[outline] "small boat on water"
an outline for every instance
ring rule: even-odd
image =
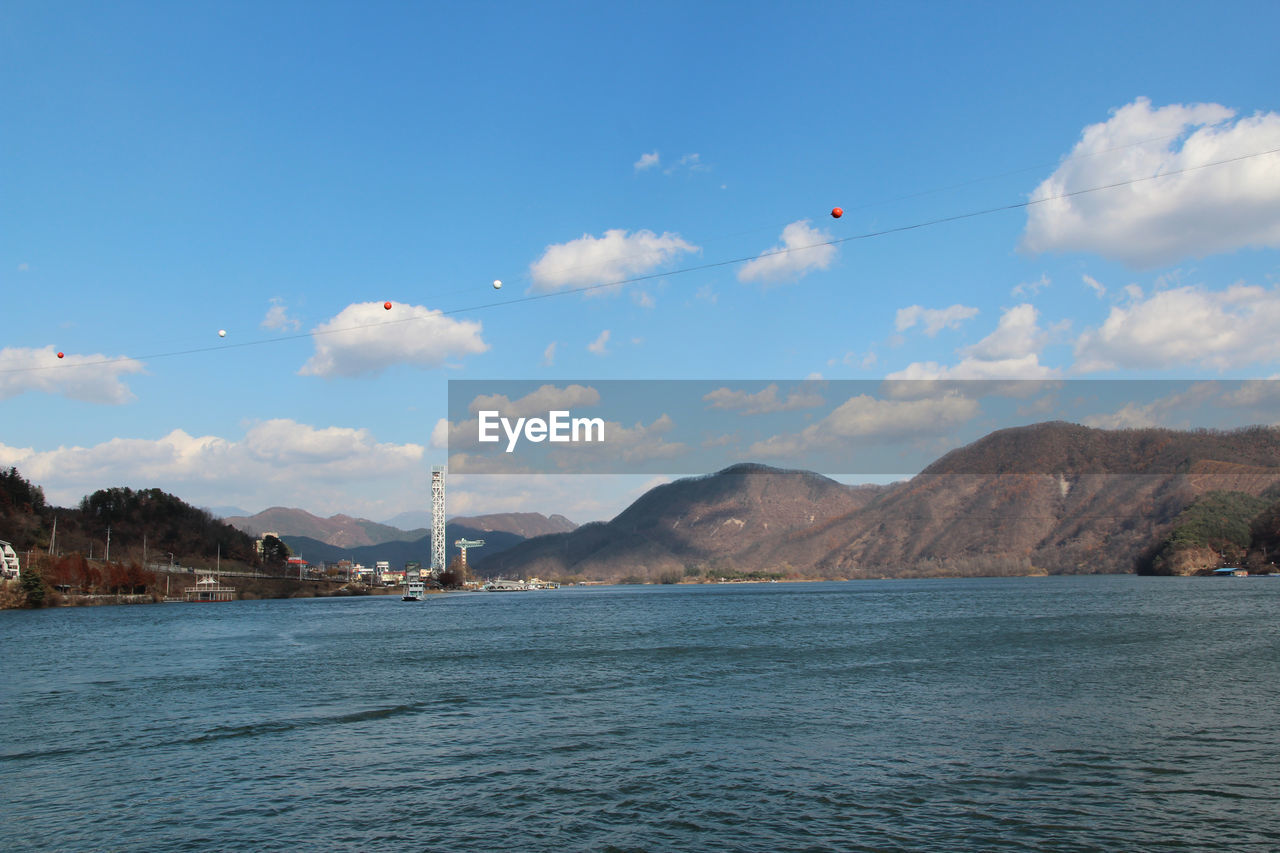
[[[406,592],[402,597],[402,601],[422,601],[425,594],[425,583],[420,580],[408,582]]]

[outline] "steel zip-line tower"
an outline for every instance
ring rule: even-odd
[[[432,524],[431,535],[431,560],[430,571],[433,576],[437,577],[447,569],[445,526],[445,466],[432,466],[431,493]]]

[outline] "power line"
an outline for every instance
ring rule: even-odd
[[[795,247],[784,247],[749,256],[743,256],[587,285],[531,294],[498,302],[483,303],[446,310],[432,309],[427,314],[337,328],[321,329],[253,341],[228,343],[135,356],[126,356],[67,364],[0,369],[0,375],[46,370],[62,370],[173,357],[271,344],[420,321],[434,317],[449,316],[506,306],[525,304],[555,297],[584,293],[744,263],[761,258],[792,254],[823,247],[886,236],[999,213],[1029,208],[1042,204],[1157,180],[1279,153],[1280,147],[1098,186],[897,226]]]

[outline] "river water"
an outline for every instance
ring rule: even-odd
[[[1200,579],[1115,576],[699,586],[566,588],[559,591],[453,594],[414,604],[387,597],[111,607],[0,613],[3,677],[0,687],[0,850],[706,851],[1274,849],[1280,836],[1280,579]]]

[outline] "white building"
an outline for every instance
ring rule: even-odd
[[[16,553],[8,542],[0,540],[0,577],[7,579],[16,579],[20,577],[20,570],[19,561]]]

